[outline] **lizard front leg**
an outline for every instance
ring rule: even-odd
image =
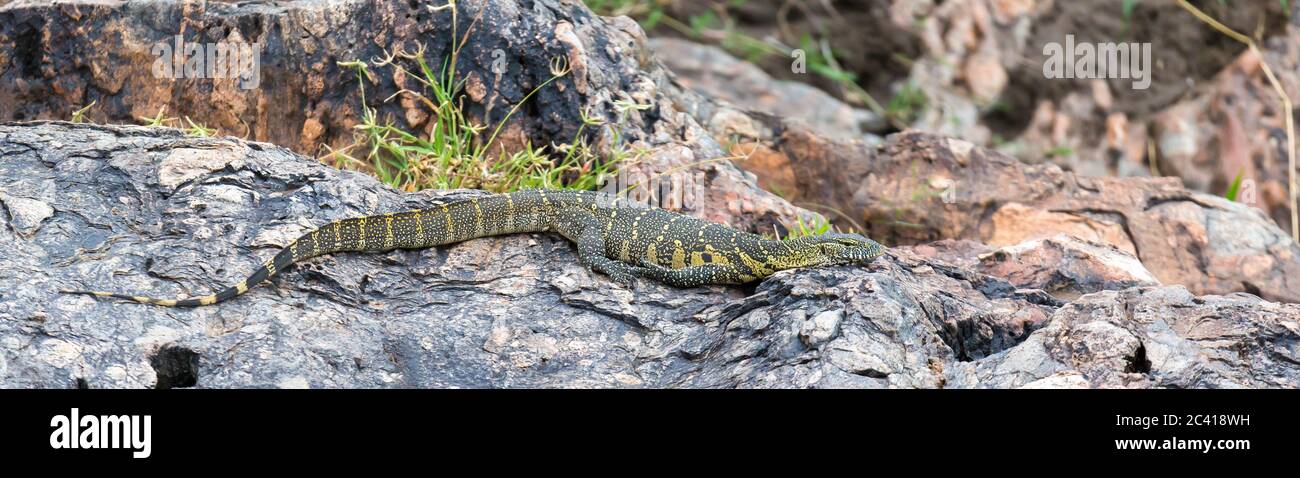
[[[632,286],[635,282],[635,278],[644,274],[644,268],[608,258],[605,254],[605,246],[603,238],[598,227],[587,227],[583,233],[578,237],[577,244],[580,263],[587,268],[607,275],[616,281],[627,286]]]

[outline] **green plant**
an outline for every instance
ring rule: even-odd
[[[585,4],[593,11],[606,16],[616,16],[625,15],[637,19],[644,30],[651,30],[664,18],[665,14],[664,8],[667,1],[647,0],[584,0]]]
[[[570,72],[562,57],[553,61],[550,78],[536,87],[510,109],[494,128],[474,123],[463,108],[464,79],[458,77],[456,68],[459,46],[453,45],[452,52],[436,69],[426,60],[423,47],[413,53],[399,51],[373,63],[376,68],[390,67],[415,80],[419,91],[404,89],[393,95],[411,95],[430,112],[428,128],[417,135],[395,125],[392,119],[381,119],[376,108],[367,105],[365,85],[374,81],[371,65],[364,61],[338,62],[339,66],[353,69],[356,73],[363,110],[361,121],[354,128],[358,136],[350,147],[331,151],[321,159],[331,158],[336,166],[369,172],[387,184],[402,190],[476,188],[497,192],[534,188],[595,189],[613,169],[633,154],[617,146],[609,157],[603,158],[591,150],[582,139],[588,127],[604,125],[601,121],[585,115],[573,141],[558,147],[553,151],[527,143],[514,153],[495,146],[504,126],[523,104],[539,91]],[[620,144],[616,129],[611,128],[616,145]],[[415,65],[412,72],[403,63]],[[453,26],[456,7],[452,3]],[[361,150],[363,154],[353,155],[352,150]],[[453,28],[453,39],[458,38]]]
[[[163,105],[155,117],[138,117],[137,119],[142,122],[142,126],[153,127],[158,127],[165,126],[178,120],[178,118],[169,118],[165,116],[166,105]]]
[[[185,123],[189,126],[180,127],[180,119],[175,117],[165,117],[166,104],[160,108],[156,116],[152,117],[143,116],[137,118],[143,126],[150,127],[171,127],[181,129],[187,136],[202,137],[209,137],[217,135],[220,132],[215,128],[211,128],[202,123],[196,123],[187,116],[183,118]]]
[[[1244,173],[1244,169],[1239,171],[1225,193],[1225,198],[1231,201],[1237,201],[1237,198]]]
[[[196,123],[186,116],[184,120],[188,123],[189,127],[183,129],[184,133],[190,136],[201,137],[210,137],[217,134],[217,129],[209,128],[205,125],[201,123]]]
[[[813,221],[809,223],[804,222],[803,218],[797,216],[794,225],[782,224],[787,232],[784,238],[780,236],[780,231],[774,227],[774,234],[764,234],[764,237],[785,240],[834,232],[859,233],[859,229],[856,222],[845,216],[839,211],[832,208],[827,208],[855,226],[843,230],[829,221],[825,216],[818,214],[814,217]],[[805,206],[816,206],[818,205],[805,204]]]
[[[915,120],[918,115],[927,107],[929,101],[924,91],[910,82],[903,85],[898,92],[890,100],[887,110],[888,116],[904,123],[909,123]]]
[[[1043,154],[1050,158],[1063,158],[1070,157],[1075,155],[1075,150],[1071,147],[1067,145],[1059,145],[1050,149]]]
[[[797,216],[796,221],[794,225],[786,225],[785,229],[787,232],[785,237],[781,237],[779,230],[774,228],[774,235],[767,237],[773,237],[777,240],[789,240],[797,238],[822,234],[831,231],[833,226],[822,215],[817,215],[811,223],[805,223],[801,217]]]
[[[1139,1],[1140,0],[1123,0],[1121,7],[1121,18],[1126,26],[1131,21],[1132,15]]]
[[[71,122],[76,123],[80,123],[85,122],[85,113],[97,103],[97,99],[86,106],[74,111],[71,116]]]

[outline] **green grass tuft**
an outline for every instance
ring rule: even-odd
[[[763,234],[764,238],[780,240],[790,240],[804,237],[821,235],[831,232],[854,233],[859,233],[856,228],[851,228],[843,230],[833,224],[819,213],[811,223],[804,222],[802,217],[796,217],[796,222],[792,225],[786,225],[786,234],[783,238],[778,230],[774,230],[774,234]]]
[[[1227,190],[1224,197],[1231,201],[1237,201],[1237,199],[1241,183],[1243,179],[1244,169],[1239,171]]]
[[[495,144],[505,124],[535,94],[571,71],[562,57],[553,61],[550,78],[532,90],[506,114],[494,128],[473,123],[464,110],[464,80],[456,75],[457,49],[436,68],[427,61],[422,48],[414,53],[395,52],[389,58],[373,61],[375,68],[390,67],[418,81],[419,91],[406,89],[396,93],[414,96],[430,113],[430,124],[422,133],[411,133],[395,125],[391,118],[380,119],[377,109],[366,104],[366,84],[374,82],[370,63],[363,61],[338,62],[339,67],[355,69],[363,108],[361,122],[355,126],[356,138],[351,146],[330,152],[322,158],[341,168],[360,170],[372,174],[385,183],[402,190],[474,188],[497,192],[536,188],[596,189],[621,163],[636,155],[618,146],[606,158],[596,153],[582,139],[588,127],[605,126],[603,121],[585,115],[573,142],[551,148],[526,144],[520,151],[509,152]],[[614,145],[621,145],[617,129],[610,127]],[[615,108],[623,112],[634,106],[615,104]],[[414,65],[413,71],[402,64]],[[615,6],[621,2],[605,2]]]
[[[924,91],[910,82],[903,85],[899,92],[890,99],[887,109],[887,116],[895,119],[904,123],[909,123],[913,121],[924,111],[927,106],[929,101]]]
[[[1072,147],[1065,145],[1058,145],[1048,150],[1044,153],[1046,157],[1053,158],[1067,158],[1075,155],[1075,151]]]
[[[70,121],[73,123],[82,123],[86,121],[85,113],[93,107],[94,107],[97,102],[97,99],[89,104],[82,108],[76,110],[72,113]]]

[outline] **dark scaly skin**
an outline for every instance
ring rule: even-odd
[[[589,269],[601,272],[624,284],[631,284],[635,277],[648,277],[676,287],[692,287],[707,284],[738,284],[764,278],[779,270],[826,265],[870,262],[883,253],[884,247],[860,235],[834,233],[777,242],[717,224],[656,208],[637,205],[600,193],[568,190],[527,190],[458,201],[424,209],[334,221],[297,239],[243,281],[216,294],[188,299],[163,299],[115,293],[65,290],[60,292],[119,298],[149,304],[178,307],[210,305],[234,298],[299,261],[325,254],[347,251],[382,252],[401,248],[414,249],[444,245],[481,237],[516,233],[554,231],[576,243],[580,262]]]

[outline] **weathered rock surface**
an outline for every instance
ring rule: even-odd
[[[1071,302],[938,258],[936,246],[900,247],[870,266],[784,271],[753,287],[674,289],[643,280],[633,291],[578,266],[572,245],[555,235],[533,234],[475,240],[446,248],[373,254],[342,254],[305,261],[234,301],[206,308],[172,309],[56,294],[63,287],[94,287],[163,295],[202,294],[241,279],[275,250],[310,227],[344,217],[427,206],[435,199],[479,194],[471,191],[399,193],[363,175],[335,170],[275,146],[232,139],[192,138],[168,129],[42,123],[0,126],[0,350],[0,387],[27,387],[1201,387],[1295,387],[1300,385],[1300,305],[1271,303],[1245,294],[1197,297],[1178,286],[1150,286],[1088,293]],[[47,211],[53,213],[35,222],[11,211]],[[1078,283],[1120,287],[1094,277]]]
[[[1300,354],[1295,317],[1300,305],[1269,303],[1247,294],[1196,297],[1180,287],[1134,288],[1090,294],[1060,308],[1046,325],[1015,347],[981,362],[959,363],[948,386],[1023,387],[1045,386],[1066,376],[1076,375],[1092,387],[1131,388],[1181,388],[1292,387],[1296,383]]]
[[[919,257],[943,262],[1003,279],[1018,288],[1041,290],[1058,299],[1068,301],[1087,293],[1161,284],[1134,256],[1109,245],[1090,242],[1062,234],[1050,238],[1033,240],[997,249],[975,241],[946,239],[907,248]]]
[[[1070,300],[1082,294],[1133,287],[1159,285],[1159,281],[1149,272],[1137,258],[1110,245],[1087,242],[1062,234],[1050,238],[1030,240],[1019,244],[1003,247],[978,257],[979,261],[978,272],[1004,278],[1017,287],[1042,289],[1063,300]]]

